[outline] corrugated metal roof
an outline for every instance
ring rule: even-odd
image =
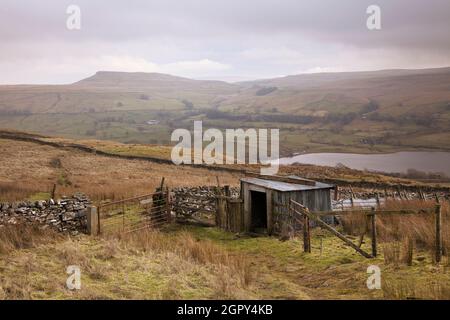
[[[289,191],[303,191],[308,190],[325,189],[334,188],[333,185],[317,182],[315,186],[306,185],[283,182],[258,178],[249,177],[247,178],[243,178],[239,180],[248,183],[254,184],[268,189],[280,191],[284,192]]]

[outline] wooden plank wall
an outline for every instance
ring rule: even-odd
[[[283,223],[294,223],[293,218],[290,217],[289,204],[291,199],[307,207],[309,210],[317,212],[322,211],[331,211],[331,191],[328,189],[320,189],[316,190],[309,190],[301,191],[283,192],[273,191],[274,210],[273,211],[273,233],[279,233]]]
[[[233,232],[241,232],[245,231],[244,225],[243,208],[243,200],[239,199],[228,199],[227,202],[227,207],[228,223],[227,230]]]

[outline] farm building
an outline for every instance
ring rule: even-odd
[[[255,231],[266,230],[268,234],[279,233],[281,228],[281,221],[282,217],[288,215],[289,211],[290,199],[294,200],[308,208],[311,211],[331,211],[331,191],[335,187],[332,185],[301,178],[294,176],[285,177],[273,176],[260,176],[256,177],[246,177],[241,179],[241,197],[243,204],[242,226],[245,231]]]

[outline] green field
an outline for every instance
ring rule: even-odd
[[[18,130],[72,138],[111,140],[128,143],[155,144],[170,144],[170,133],[177,128],[193,129],[193,120],[203,120],[203,128],[279,128],[281,136],[280,149],[283,155],[299,152],[333,151],[338,152],[386,152],[402,150],[450,150],[450,68],[418,70],[398,70],[336,74],[301,75],[232,84],[218,81],[200,81],[159,74],[108,72],[100,72],[91,77],[70,85],[14,86],[0,86],[0,128]],[[157,120],[158,124],[147,124],[151,120]]]
[[[209,119],[203,113],[192,115],[190,111],[120,111],[73,114],[34,114],[25,116],[11,115],[0,117],[0,128],[32,132],[53,136],[80,139],[111,140],[125,143],[170,145],[175,143],[170,141],[171,133],[178,128],[185,128],[192,131],[194,120],[202,120],[204,130],[211,128],[217,128],[222,130],[240,128],[280,128],[280,152],[284,155],[288,155],[298,152],[343,152],[366,153],[389,152],[404,150],[450,150],[450,131],[443,133],[440,129],[434,130],[429,128],[413,126],[393,127],[388,124],[377,123],[369,122],[364,125],[360,124],[356,125],[349,124],[338,128],[334,126],[323,126],[319,124],[303,125],[288,123],[252,122],[236,120],[232,121],[225,119]],[[158,120],[159,124],[147,124],[148,120]]]

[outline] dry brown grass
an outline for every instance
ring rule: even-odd
[[[378,219],[377,227],[382,241],[401,241],[407,239],[413,240],[417,247],[432,250],[435,246],[435,220],[434,209],[436,205],[434,201],[391,201],[387,203],[387,208],[392,210],[409,209],[431,209],[433,213],[422,213],[411,215],[403,215],[383,216]],[[441,204],[443,249],[447,254],[450,244],[450,207],[448,201]]]
[[[17,225],[5,225],[0,227],[0,254],[3,254],[11,252],[15,250],[32,248],[38,245],[48,243],[62,237],[59,234],[52,230],[48,229],[42,229],[41,227],[33,225],[25,225],[19,224]]]
[[[397,267],[401,264],[411,266],[413,263],[414,254],[414,250],[415,244],[413,239],[405,238],[401,241],[387,242],[383,243],[383,257],[386,264],[392,264]]]
[[[366,216],[360,212],[353,212],[351,213],[346,215],[342,217],[341,218],[343,230],[346,234],[355,235],[360,235],[366,232],[366,231],[368,227],[368,220]]]
[[[216,185],[216,174],[222,184],[236,185],[238,181],[238,175],[225,172],[213,172],[206,169],[197,169],[172,165],[158,164],[140,160],[127,160],[94,155],[70,149],[64,150],[32,143],[7,140],[0,139],[0,151],[2,155],[0,159],[0,201],[21,200],[37,192],[49,192],[55,182],[57,185],[56,196],[71,194],[76,191],[86,192],[93,200],[118,199],[153,192],[160,183],[162,176],[170,187],[181,186]],[[59,166],[54,165],[55,159],[58,159]]]
[[[437,300],[450,300],[450,284],[445,282],[435,281],[426,282],[420,281],[404,281],[400,279],[389,279],[389,281],[383,281],[382,287],[385,299],[414,299]]]
[[[118,299],[154,299],[219,298],[230,299],[254,297],[251,288],[254,271],[250,269],[250,262],[242,255],[236,253],[232,254],[223,247],[206,240],[197,240],[190,233],[182,232],[171,234],[149,230],[144,230],[119,237],[94,238],[85,236],[71,237],[57,235],[27,226],[15,226],[0,234],[0,299],[80,298],[85,299],[111,298]],[[66,268],[70,265],[79,266],[82,273],[82,290],[73,292],[65,288]]]
[[[125,242],[128,249],[142,251],[151,251],[160,253],[167,252],[173,253],[183,258],[202,265],[211,264],[218,267],[223,271],[218,274],[222,274],[227,270],[233,273],[239,280],[239,285],[245,287],[249,285],[252,279],[252,274],[249,261],[242,255],[232,255],[222,247],[210,241],[204,240],[197,240],[189,232],[183,232],[173,237],[167,235],[156,231],[150,231],[144,230],[138,232],[126,234],[121,237],[121,241]]]
[[[13,201],[25,198],[33,194],[40,193],[43,189],[43,185],[38,181],[32,182],[25,184],[18,184],[15,182],[4,182],[0,181],[0,201]]]
[[[396,265],[400,263],[411,264],[412,257],[414,249],[425,250],[433,253],[435,249],[435,219],[434,210],[436,203],[433,201],[420,201],[388,201],[384,209],[392,210],[419,209],[430,209],[432,212],[427,212],[415,214],[390,214],[386,215],[380,214],[377,215],[377,240],[382,244],[386,263],[392,263]],[[361,235],[365,230],[370,231],[370,224],[367,224],[366,219],[361,212],[356,212],[342,218],[343,229],[345,233],[355,235]],[[444,256],[448,254],[450,247],[450,207],[448,202],[441,203],[442,221],[442,243]],[[433,258],[435,254],[430,254]]]

